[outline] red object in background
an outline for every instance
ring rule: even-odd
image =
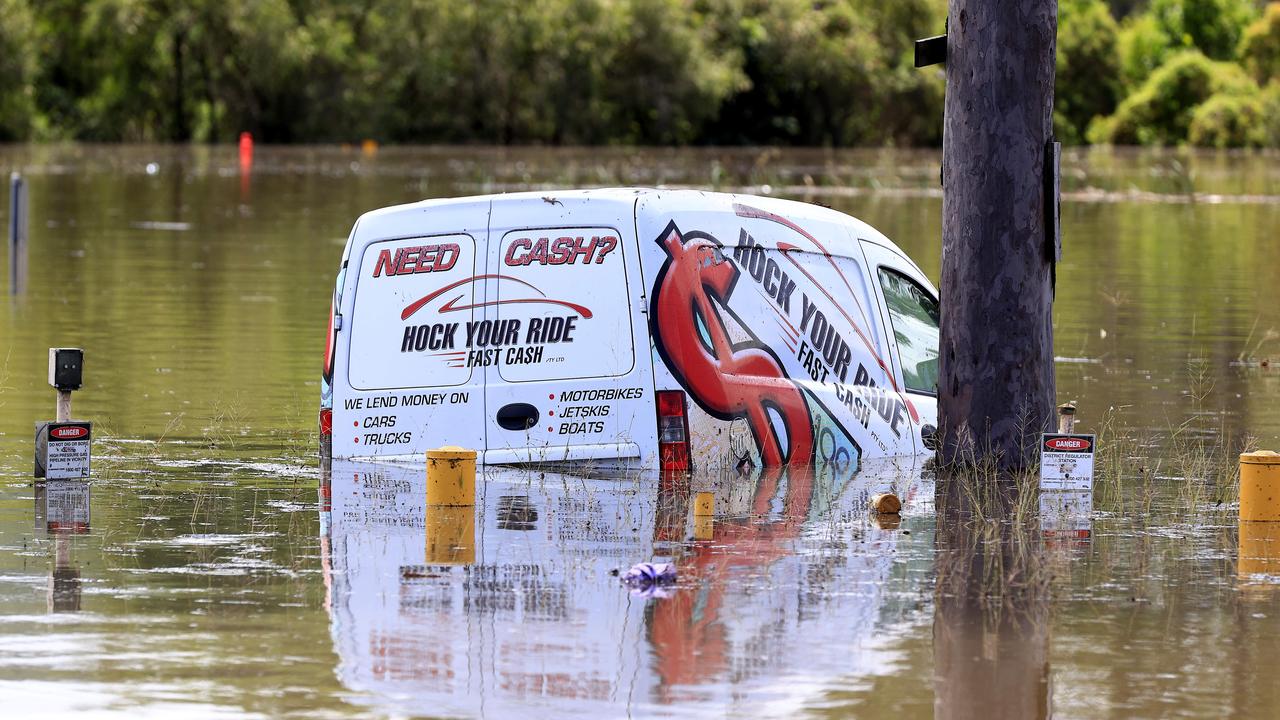
[[[240,193],[242,202],[248,202],[250,193],[250,182],[253,160],[253,138],[249,132],[241,132],[239,140]]]
[[[319,415],[319,431],[321,435],[332,435],[332,410],[329,408],[321,408]]]
[[[250,173],[253,159],[253,140],[252,135],[248,132],[241,132],[239,139],[239,157],[240,169],[242,173]]]

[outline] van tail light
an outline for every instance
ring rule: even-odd
[[[690,472],[691,467],[686,395],[682,390],[660,391],[656,393],[657,407],[658,440],[660,464],[660,470]]]
[[[331,309],[329,317],[323,363],[322,368],[322,376],[327,381],[331,381],[333,372],[333,367],[336,351],[336,335],[335,326],[336,304],[336,298],[331,304]]]
[[[319,430],[320,436],[319,449],[320,459],[324,468],[328,469],[328,463],[332,457],[332,409],[327,407],[322,407],[319,412]]]

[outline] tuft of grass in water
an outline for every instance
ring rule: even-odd
[[[209,423],[204,429],[207,446],[211,449],[234,449],[239,442],[239,438],[247,433],[244,424],[244,408],[241,402],[237,400],[215,400],[212,409],[212,414],[209,419]]]
[[[3,363],[0,363],[0,398],[4,395],[5,392],[12,389],[7,383],[9,376],[9,372],[8,368],[12,347],[6,353]],[[6,403],[0,399],[0,407],[3,407]]]
[[[1254,338],[1257,331],[1258,318],[1255,318],[1249,334],[1243,344],[1243,348],[1236,358],[1236,362],[1241,363],[1257,361],[1263,346],[1280,338],[1280,332],[1273,328],[1268,328],[1254,343]]]
[[[1251,436],[1236,437],[1227,423],[1225,414],[1208,409],[1213,393],[1213,381],[1204,360],[1191,360],[1188,364],[1188,388],[1185,393],[1191,405],[1184,418],[1162,430],[1133,428],[1126,419],[1131,407],[1111,407],[1105,413],[1098,429],[1094,487],[1096,507],[1102,510],[1144,519],[1150,515],[1156,499],[1163,495],[1170,497],[1177,513],[1191,519],[1233,504],[1238,500],[1239,454],[1256,448],[1256,440]]]

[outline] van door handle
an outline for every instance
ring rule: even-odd
[[[539,412],[534,406],[527,403],[512,403],[504,406],[498,410],[496,417],[497,424],[504,429],[515,431],[525,431],[537,424],[539,417]]]

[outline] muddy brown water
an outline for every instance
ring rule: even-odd
[[[1280,262],[1280,156],[1094,150],[1069,154],[1064,164],[1064,249],[1055,310],[1060,398],[1079,401],[1082,430],[1099,430],[1107,411],[1137,439],[1117,460],[1124,478],[1097,489],[1089,512],[1028,511],[1014,524],[962,522],[935,510],[935,482],[914,463],[874,464],[845,479],[824,471],[694,479],[690,488],[643,476],[582,478],[523,470],[490,471],[473,516],[428,515],[417,471],[341,462],[323,474],[313,455],[322,329],[342,243],[362,210],[425,197],[616,184],[668,184],[770,193],[828,204],[866,220],[894,239],[937,279],[941,202],[935,153],[896,151],[429,149],[259,148],[251,179],[239,176],[234,148],[66,146],[0,148],[0,169],[20,169],[30,181],[32,227],[26,292],[0,295],[0,696],[9,714],[187,717],[505,716],[1138,717],[1275,717],[1280,703],[1280,579],[1275,564],[1238,563],[1237,544],[1259,547],[1259,537],[1239,537],[1232,493],[1203,469],[1247,442],[1280,450]],[[46,347],[84,346],[87,386],[75,395],[75,415],[95,421],[94,480],[31,485],[33,422],[53,415],[53,392],[45,385]],[[680,580],[659,593],[629,592],[612,572],[650,558],[675,561]],[[865,512],[867,497],[890,486],[907,500],[900,523]],[[690,516],[689,490],[714,491],[719,512],[709,527]]]

